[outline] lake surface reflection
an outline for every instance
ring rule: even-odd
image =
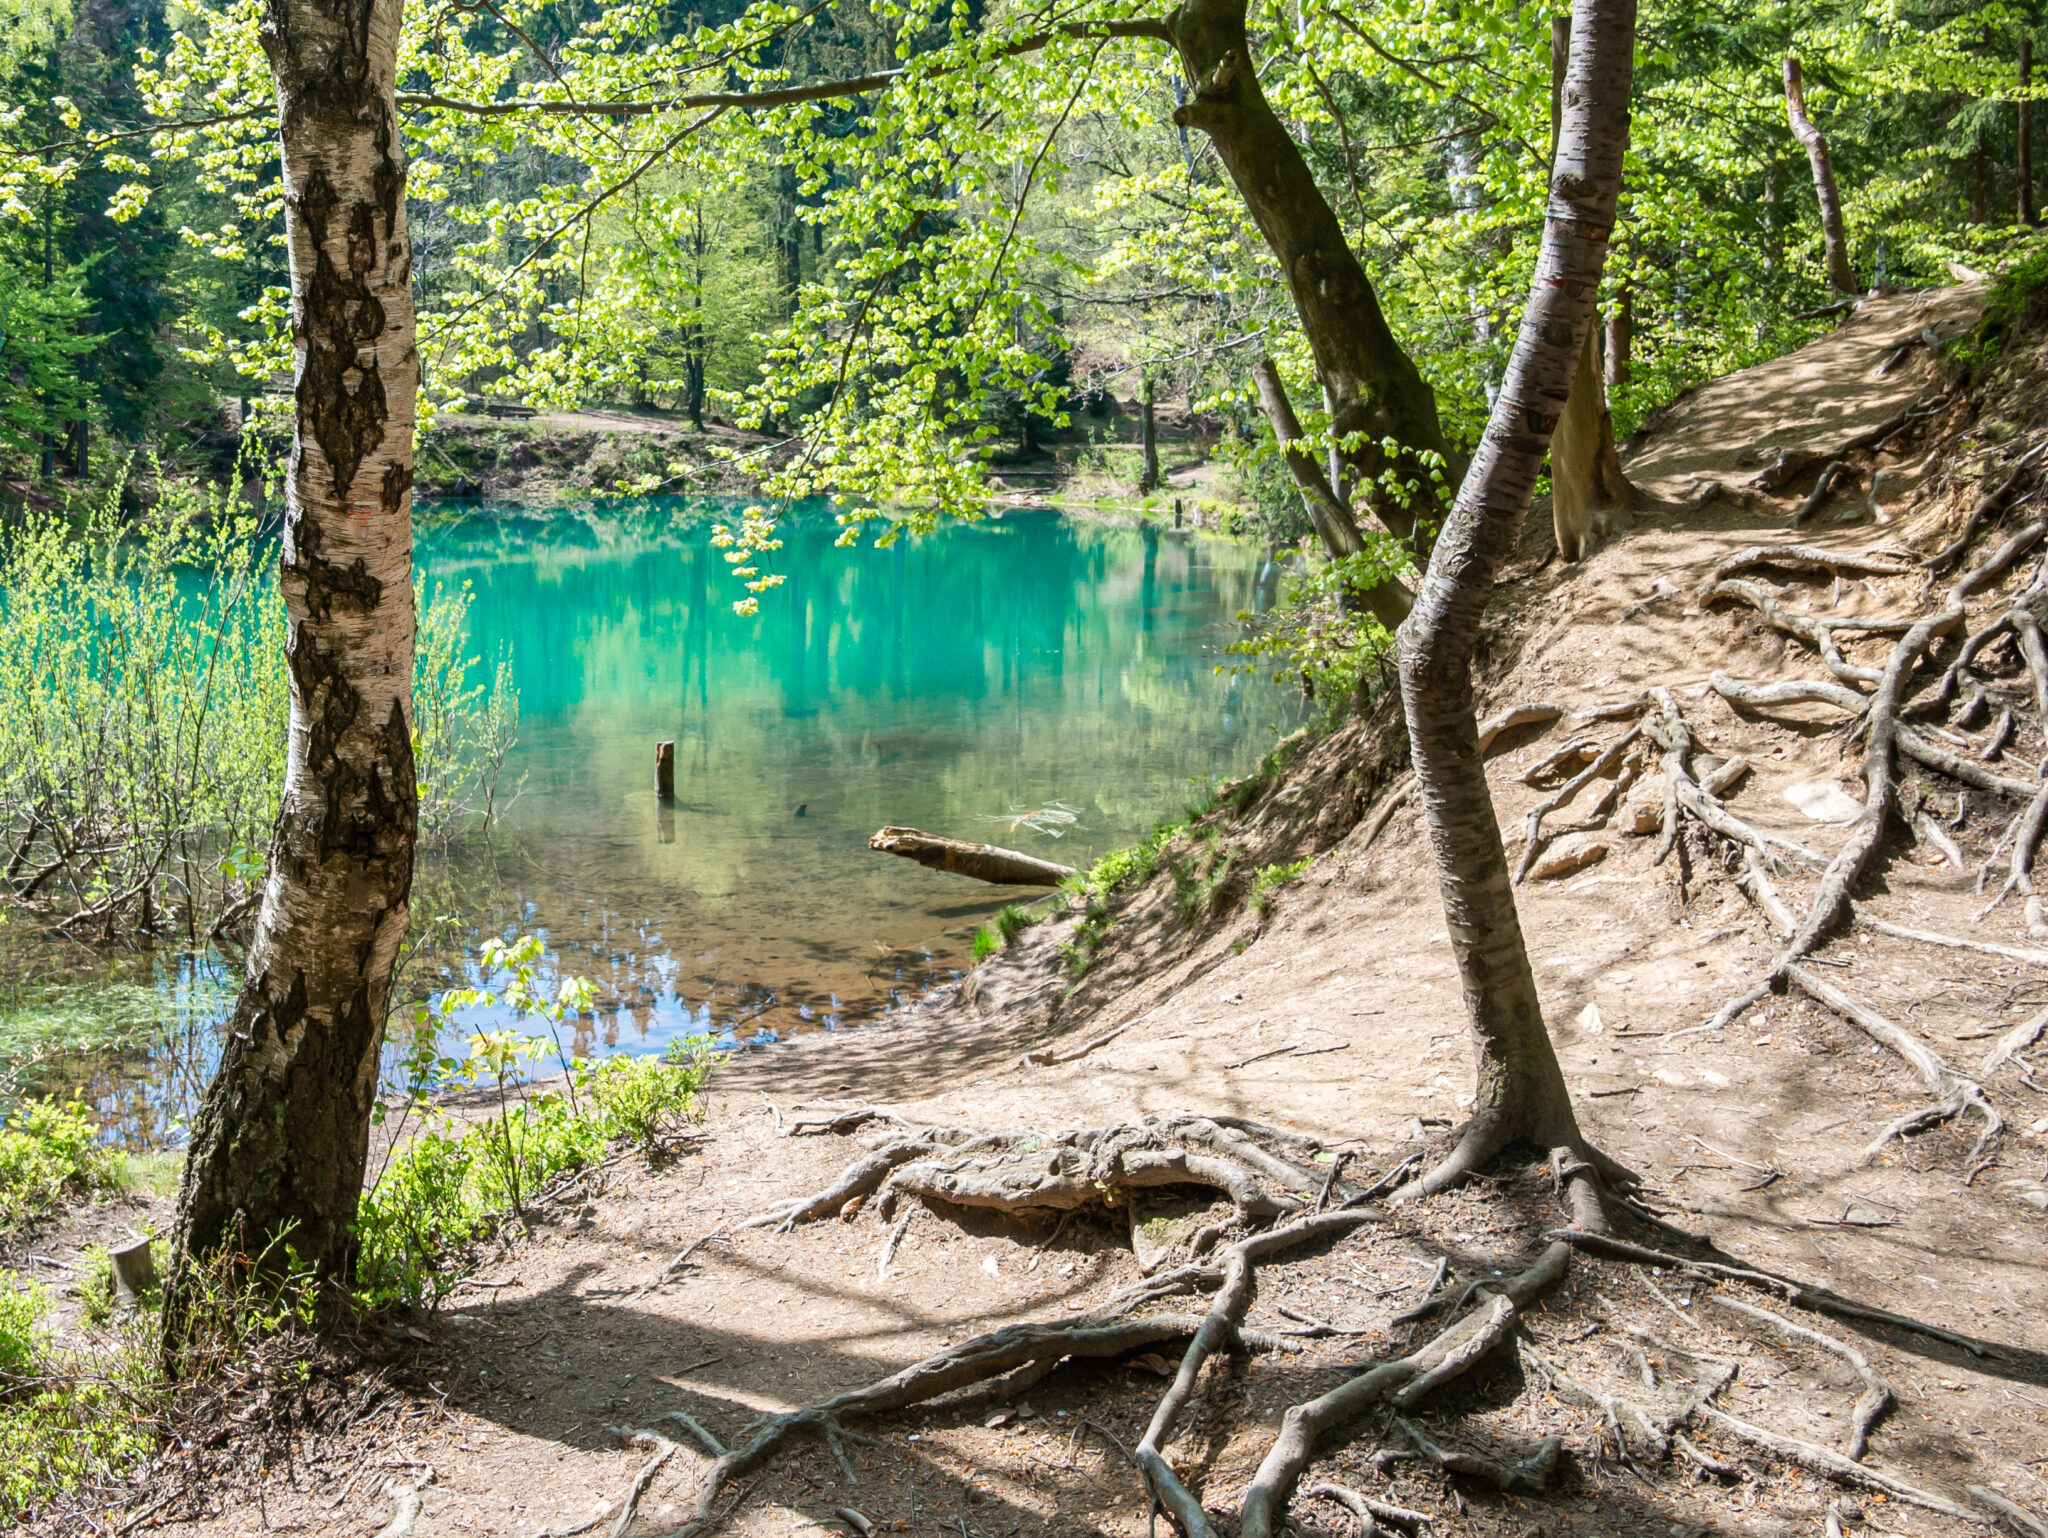
[[[522,702],[521,740],[512,768],[526,783],[506,822],[517,857],[491,863],[484,925],[544,933],[558,966],[595,980],[607,1008],[584,1045],[652,1049],[681,1033],[753,1036],[854,1023],[964,963],[974,930],[1003,901],[1021,896],[868,851],[867,836],[888,822],[1005,845],[1077,866],[1131,841],[1218,777],[1241,771],[1295,719],[1293,692],[1251,677],[1216,675],[1237,612],[1270,605],[1279,573],[1258,549],[1151,528],[1116,528],[1033,511],[899,540],[890,548],[833,549],[836,526],[819,512],[787,521],[773,567],[788,578],[749,620],[731,611],[740,590],[708,536],[712,509],[688,503],[632,515],[474,516],[422,530],[418,550],[431,581],[473,585],[472,634],[483,657],[509,646]],[[654,746],[676,741],[676,805],[659,806],[653,784]]]
[[[1264,551],[1211,538],[1023,511],[874,548],[833,549],[837,528],[821,510],[799,510],[766,565],[787,577],[750,619],[732,612],[741,590],[710,534],[736,507],[680,498],[604,509],[422,508],[416,550],[429,587],[468,583],[478,677],[509,654],[522,716],[508,775],[523,788],[491,835],[422,855],[414,902],[416,929],[441,916],[440,938],[410,961],[409,995],[475,980],[470,959],[484,936],[541,935],[549,972],[590,978],[598,1010],[576,1024],[575,1052],[655,1051],[674,1038],[705,1033],[729,1045],[860,1024],[967,964],[974,932],[1001,903],[1035,895],[934,872],[867,849],[867,836],[888,822],[1005,845],[1078,867],[1135,839],[1221,778],[1245,770],[1300,713],[1297,693],[1261,677],[1217,675],[1238,611],[1271,606],[1281,572]],[[25,1009],[65,1014],[77,1047],[54,1050],[39,1077],[83,1089],[125,1141],[158,1142],[195,1108],[235,986],[235,964],[224,957],[106,957],[32,940],[19,923],[6,930],[18,1028]],[[80,1013],[119,1000],[118,1049],[93,1049]],[[658,739],[676,742],[676,800],[658,804],[653,763]],[[481,1010],[457,1021],[458,1038],[490,1020]]]

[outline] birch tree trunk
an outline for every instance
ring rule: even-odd
[[[1545,1026],[1478,741],[1471,665],[1494,580],[1515,546],[1552,433],[1572,390],[1590,329],[1611,233],[1629,126],[1636,0],[1574,0],[1571,47],[1545,231],[1528,305],[1496,404],[1428,567],[1413,612],[1398,634],[1403,700],[1414,764],[1452,945],[1479,1057],[1476,1107],[1452,1155],[1407,1190],[1415,1196],[1453,1184],[1518,1139],[1545,1149],[1569,1149],[1612,1175],[1617,1169],[1584,1142]]]
[[[1803,93],[1803,78],[1798,58],[1788,55],[1784,62],[1784,84],[1790,128],[1808,155],[1822,220],[1829,285],[1838,293],[1851,296],[1857,292],[1857,283],[1850,260],[1841,205],[1826,138],[1808,116]]]
[[[412,442],[418,374],[405,201],[406,166],[392,96],[403,0],[274,0],[261,33],[278,89],[295,349],[295,425],[281,557],[291,701],[287,775],[256,930],[219,1068],[204,1097],[181,1186],[169,1297],[174,1340],[192,1263],[229,1245],[253,1255],[277,1236],[330,1279],[349,1272],[390,977],[407,921],[417,816],[410,696],[415,636],[411,557]]]

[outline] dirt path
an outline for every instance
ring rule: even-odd
[[[386,1348],[409,1390],[343,1437],[304,1445],[292,1467],[183,1533],[369,1532],[390,1513],[378,1485],[433,1465],[417,1533],[537,1534],[583,1523],[618,1498],[646,1457],[607,1432],[681,1409],[729,1442],[748,1419],[872,1380],[945,1345],[1016,1320],[1071,1318],[1138,1276],[1125,1231],[1108,1217],[1021,1222],[915,1214],[884,1274],[886,1226],[867,1214],[779,1233],[737,1225],[775,1200],[819,1188],[860,1151],[854,1138],[776,1135],[804,1101],[881,1101],[920,1123],[1054,1129],[1188,1110],[1244,1116],[1316,1137],[1385,1169],[1457,1119],[1472,1082],[1459,993],[1421,828],[1407,809],[1369,845],[1361,823],[1261,914],[1243,908],[1187,945],[1164,895],[1123,915],[1099,973],[1067,998],[1064,919],[1030,929],[973,987],[897,1024],[748,1054],[717,1077],[705,1151],[651,1172],[630,1165],[484,1262],[458,1310]],[[1653,864],[1653,839],[1589,826],[1605,856],[1572,876],[1519,889],[1552,1030],[1589,1134],[1648,1179],[1655,1207],[1732,1255],[1994,1345],[1984,1357],[1907,1332],[1799,1317],[1863,1351],[1899,1399],[1873,1436],[1870,1465],[1960,1500],[1971,1483],[2048,1514],[2048,1092],[2008,1071],[1987,1083],[2011,1130],[1973,1170],[1974,1127],[1952,1123],[1865,1160],[1876,1129],[1925,1098],[1901,1060],[1815,1005],[1775,997],[1722,1033],[1679,1036],[1761,972],[1774,943],[1765,918],[1694,851]],[[1909,338],[1961,331],[1980,298],[1954,290],[1887,300],[1806,351],[1698,390],[1663,416],[1628,468],[1674,510],[1641,519],[1573,569],[1549,562],[1502,595],[1490,704],[1538,698],[1576,709],[1667,686],[1711,752],[1753,765],[1727,804],[1758,827],[1831,853],[1843,836],[1785,799],[1792,786],[1855,779],[1827,711],[1804,726],[1739,714],[1704,686],[1717,668],[1750,677],[1822,676],[1813,655],[1739,611],[1697,607],[1690,595],[1718,561],[1751,543],[1780,543],[1813,475],[1756,486],[1787,451],[1825,459],[1939,388],[1929,350]],[[1135,1534],[1148,1528],[1142,1485],[1127,1462],[1175,1352],[1069,1366],[1012,1400],[903,1413],[862,1425],[844,1463],[810,1443],[739,1486],[728,1530],[746,1535],[845,1530],[833,1508],[854,1507],[886,1531],[983,1535]],[[1463,1444],[1525,1450],[1546,1432],[1565,1436],[1570,1468],[1549,1496],[1509,1496],[1400,1462],[1375,1470],[1383,1418],[1333,1440],[1313,1473],[1431,1513],[1438,1534],[1819,1534],[1831,1500],[1880,1533],[1961,1534],[1970,1526],[1705,1437],[1728,1477],[1682,1462],[1634,1470],[1615,1460],[1603,1419],[1505,1363],[1434,1399],[1418,1423]],[[1231,1506],[1289,1405],[1419,1337],[1392,1317],[1421,1298],[1440,1256],[1459,1280],[1507,1270],[1560,1216],[1545,1187],[1503,1178],[1430,1203],[1262,1271],[1251,1325],[1280,1332],[1314,1318],[1357,1331],[1214,1367],[1171,1456],[1216,1510]],[[1718,1305],[1694,1279],[1588,1261],[1528,1324],[1539,1348],[1613,1391],[1708,1360],[1734,1366],[1726,1413],[1838,1448],[1861,1382],[1847,1363]],[[1961,1064],[2048,1000],[2041,963],[1933,947],[1856,928],[1819,954],[1827,973]],[[1799,538],[1843,549],[1929,538],[1975,476],[1907,440],[1880,461],[1899,522],[1879,528],[1853,474]],[[2017,902],[1974,924],[1975,881],[1930,842],[1884,861],[1858,908],[1900,925],[2031,947]],[[1800,612],[1898,612],[1916,598],[1918,575],[1830,586],[1776,571],[1770,586]],[[654,1478],[633,1533],[666,1532],[683,1519],[706,1458],[685,1447]],[[1510,829],[1546,791],[1519,778],[1563,740],[1544,729],[1494,756],[1494,792]],[[1354,736],[1318,750],[1271,800],[1340,781]],[[1979,799],[1952,836],[1981,861],[2006,815]],[[1129,1021],[1117,1039],[1060,1067],[1025,1067],[1025,1050],[1074,1046]],[[1355,1532],[1337,1506],[1302,1501],[1297,1532]],[[2022,770],[2048,747],[2030,738],[2013,749]],[[1313,805],[1285,836],[1312,843]],[[1287,857],[1278,832],[1256,862]],[[674,1256],[717,1234],[667,1278]]]

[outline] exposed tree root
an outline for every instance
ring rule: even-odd
[[[1560,1229],[1546,1233],[1545,1239],[1587,1249],[1638,1264],[1692,1272],[1751,1284],[1772,1292],[1791,1305],[1827,1315],[1885,1325],[1954,1346],[1980,1358],[1993,1358],[1999,1354],[1972,1338],[1912,1318],[1868,1306],[1770,1272],[1678,1255],[1627,1242],[1608,1234],[1587,1229]]]
[[[1937,1104],[1893,1121],[1863,1152],[1863,1163],[1869,1163],[1892,1139],[1921,1131],[1972,1110],[1982,1116],[1985,1126],[1969,1158],[1974,1161],[2005,1124],[1983,1094],[1980,1085],[1951,1071],[1938,1054],[1912,1034],[1825,981],[1808,968],[1794,965],[1785,969],[1786,978],[1804,992],[1904,1058],[1912,1066]]]
[[[1839,678],[1873,686],[1868,696],[1850,688],[1812,681],[1752,686],[1716,673],[1711,685],[1731,702],[1749,706],[1816,700],[1853,712],[1863,722],[1865,802],[1844,846],[1824,872],[1809,911],[1758,983],[1724,1004],[1703,1028],[1722,1029],[1790,976],[1793,968],[1848,916],[1851,892],[1879,847],[1896,802],[1898,758],[1908,756],[1968,783],[2026,796],[2033,804],[2016,840],[2012,876],[2006,890],[2025,890],[2033,852],[2048,821],[2048,790],[2006,779],[1934,746],[1899,721],[1906,683],[1937,640],[1965,625],[1967,598],[1993,581],[2048,533],[2048,522],[2037,522],[2009,537],[1954,583],[1940,608],[1913,621],[1818,618],[1789,614],[1755,586],[1729,579],[1707,585],[1701,599],[1738,598],[1753,605],[1775,627],[1812,642]],[[1849,664],[1834,643],[1833,631],[1902,632],[1882,671]],[[1981,1109],[1994,1132],[1998,1120],[1975,1086],[1956,1081],[1939,1090],[1950,1117],[1966,1106]],[[1810,980],[1853,1008],[1862,1008],[1817,979]],[[1927,1124],[1923,1112],[1912,1124]]]
[[[1998,1513],[2012,1530],[2022,1538],[2048,1538],[2048,1525],[1996,1492],[1979,1485],[1972,1484],[1965,1487],[1973,1497]]]
[[[1785,1319],[1778,1315],[1719,1293],[1708,1293],[1708,1298],[1718,1306],[1770,1324],[1786,1335],[1814,1343],[1849,1362],[1865,1384],[1865,1390],[1854,1405],[1847,1457],[1860,1461],[1867,1449],[1870,1433],[1876,1422],[1893,1403],[1893,1397],[1888,1384],[1878,1375],[1864,1355],[1845,1343],[1833,1337]]]
[[[1854,915],[1858,924],[1877,933],[1945,948],[1970,951],[2037,965],[2048,965],[2048,951],[2001,945],[1899,926],[1873,918],[1859,909]]]
[[[1791,521],[1792,528],[1802,528],[1825,501],[1836,478],[1845,467],[1845,461],[1837,459],[1829,462],[1822,469],[1812,490],[1795,513]]]
[[[1392,1423],[1406,1436],[1423,1461],[1446,1472],[1479,1478],[1494,1488],[1506,1493],[1539,1494],[1546,1490],[1554,1479],[1564,1439],[1556,1435],[1545,1436],[1527,1458],[1511,1464],[1472,1452],[1448,1450],[1434,1443],[1409,1421],[1397,1416]]]
[[[1616,777],[1622,773],[1621,764],[1643,730],[1639,723],[1625,731],[1604,749],[1592,754],[1592,761],[1528,814],[1525,848],[1514,879],[1517,884],[1524,880],[1542,850],[1541,824],[1545,816],[1570,801],[1582,787],[1597,777]]]
[[[954,1128],[908,1127],[857,1160],[820,1193],[786,1200],[741,1226],[786,1228],[837,1213],[851,1201],[868,1199],[885,1219],[905,1197],[1016,1214],[1033,1211],[1068,1212],[1105,1205],[1110,1193],[1161,1186],[1205,1186],[1229,1197],[1240,1221],[1302,1212],[1322,1197],[1327,1173],[1313,1167],[1320,1144],[1236,1119],[1181,1114],[1111,1128],[1055,1132],[976,1133]],[[1359,1194],[1330,1178],[1328,1194],[1345,1204]]]
[[[1979,1079],[1987,1079],[2000,1067],[2031,1047],[2048,1029],[2048,1010],[2043,1010],[2030,1017],[2002,1036],[1980,1066]]]
[[[1352,1488],[1331,1483],[1321,1483],[1304,1489],[1302,1497],[1326,1499],[1345,1507],[1360,1524],[1359,1538],[1375,1538],[1382,1523],[1407,1533],[1413,1533],[1425,1526],[1432,1525],[1432,1519],[1425,1513],[1409,1510],[1375,1500]]]
[[[2030,451],[2020,459],[1995,488],[1980,497],[1955,539],[1921,563],[1931,574],[1938,574],[1947,569],[1966,551],[1985,521],[2004,510],[2017,490],[2024,471],[2048,448],[2048,444],[2043,444]]]
[[[652,1454],[641,1467],[615,1507],[580,1527],[555,1530],[564,1534],[580,1533],[594,1527],[608,1515],[613,1518],[608,1538],[622,1538],[635,1519],[639,1506],[654,1478],[679,1449],[678,1444],[654,1431],[627,1427],[608,1427],[609,1431],[627,1445],[647,1450]]]
[[[422,1485],[409,1485],[394,1479],[386,1483],[385,1492],[393,1500],[394,1512],[391,1521],[376,1534],[374,1538],[409,1538],[419,1518],[422,1507],[420,1492]]]
[[[1780,1434],[1732,1417],[1712,1406],[1703,1404],[1697,1412],[1707,1424],[1778,1458],[1847,1483],[1859,1485],[1933,1511],[1979,1525],[1989,1522],[1982,1514],[1848,1458],[1823,1446]]]
[[[1391,789],[1365,825],[1359,837],[1359,847],[1361,851],[1370,847],[1398,811],[1412,802],[1416,784],[1413,774],[1408,774]]]
[[[1913,563],[1908,557],[1889,551],[1875,550],[1858,553],[1836,552],[1813,546],[1798,545],[1776,546],[1759,545],[1746,548],[1719,561],[1712,570],[1711,583],[1732,577],[1736,572],[1761,567],[1782,567],[1868,575],[1901,575],[1913,569]]]
[[[1539,701],[1513,703],[1478,724],[1478,749],[1482,754],[1490,750],[1497,738],[1507,731],[1524,725],[1545,724],[1565,717],[1569,712],[1562,706]]]

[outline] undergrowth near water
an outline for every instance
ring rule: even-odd
[[[1355,597],[1390,575],[1413,583],[1416,575],[1405,546],[1383,535],[1370,549],[1337,561],[1315,559],[1306,574],[1287,589],[1280,604],[1262,615],[1243,610],[1236,616],[1245,633],[1225,647],[1226,653],[1243,660],[1217,666],[1217,673],[1252,673],[1268,670],[1275,681],[1295,680],[1330,726],[1359,701],[1390,685],[1394,637],[1376,618],[1353,605]]]
[[[1299,878],[1313,862],[1313,857],[1305,857],[1294,861],[1270,864],[1257,871],[1253,880],[1249,900],[1255,911],[1263,915],[1270,909],[1274,893],[1281,887]]]
[[[98,1143],[96,1126],[82,1105],[49,1099],[28,1100],[13,1109],[0,1129],[0,1235],[10,1234],[46,1218],[68,1202],[119,1187],[122,1176],[123,1157]]]
[[[1005,949],[1023,929],[1033,923],[1039,915],[1033,913],[1024,905],[1006,904],[995,914],[990,923],[977,931],[973,943],[973,958],[977,963]]]
[[[467,1248],[545,1200],[558,1176],[597,1165],[621,1142],[651,1152],[673,1147],[699,1117],[701,1088],[718,1059],[701,1039],[673,1044],[661,1058],[568,1059],[556,1030],[568,1012],[589,1006],[589,988],[575,979],[543,984],[540,943],[530,939],[485,946],[482,975],[495,986],[454,990],[418,1016],[400,1115],[442,1114],[439,1124],[401,1140],[361,1205],[352,1305],[369,1310],[437,1303],[459,1280]],[[168,1350],[155,1297],[117,1309],[107,1251],[88,1249],[75,1270],[84,1323],[61,1343],[49,1325],[50,1299],[33,1284],[0,1271],[0,1525],[27,1514],[101,1501],[143,1460],[176,1443],[187,1447],[261,1409],[273,1420],[315,1385],[318,1312],[336,1302],[294,1252],[287,1232],[252,1254],[230,1251],[192,1269],[183,1334]],[[0,1233],[39,1220],[68,1203],[135,1180],[131,1158],[107,1148],[83,1105],[46,1099],[23,1101],[0,1130]],[[509,1011],[521,1029],[478,1031],[461,1057],[438,1056],[436,1045],[457,1011],[480,1006]],[[462,1089],[487,1091],[490,1115],[465,1124],[437,1111],[436,1096]],[[535,1089],[531,1074],[553,1063],[564,1069],[560,1088]]]
[[[95,503],[65,512],[31,512],[0,536],[0,835],[9,856],[0,895],[63,934],[102,942],[139,934],[200,948],[254,911],[281,789],[289,703],[274,529],[260,509],[276,505],[280,480],[253,452],[241,469],[269,489],[255,505],[235,491],[154,476],[160,494],[145,521],[133,524],[122,511],[125,472]],[[420,586],[414,739],[422,835],[446,840],[472,821],[492,819],[503,804],[502,767],[517,727],[517,698],[502,658],[490,680],[472,682],[478,659],[467,654],[468,590]]]
[[[466,1125],[444,1114],[438,1127],[417,1133],[390,1159],[363,1200],[359,1216],[358,1302],[371,1308],[435,1302],[457,1283],[456,1262],[465,1248],[511,1219],[523,1222],[529,1205],[555,1176],[595,1163],[617,1138],[651,1151],[661,1149],[699,1117],[699,1091],[718,1058],[702,1037],[672,1044],[660,1058],[570,1059],[558,1030],[567,1013],[589,1008],[590,987],[580,979],[561,979],[550,992],[538,974],[544,950],[536,937],[509,944],[493,940],[482,949],[481,972],[497,986],[451,990],[416,1014],[400,1116],[427,1114],[448,1089],[485,1089],[492,1099],[487,1118]],[[464,1057],[438,1056],[436,1045],[457,1012],[478,1007],[507,1009],[518,1022],[547,1031],[496,1030],[472,1033]],[[543,1068],[551,1062],[562,1072],[562,1089],[534,1090],[526,1065]]]
[[[153,1333],[147,1329],[81,1349],[59,1349],[48,1325],[49,1300],[41,1288],[0,1275],[0,1450],[0,1521],[9,1521],[85,1485],[111,1484],[154,1447],[164,1384],[155,1360]]]

